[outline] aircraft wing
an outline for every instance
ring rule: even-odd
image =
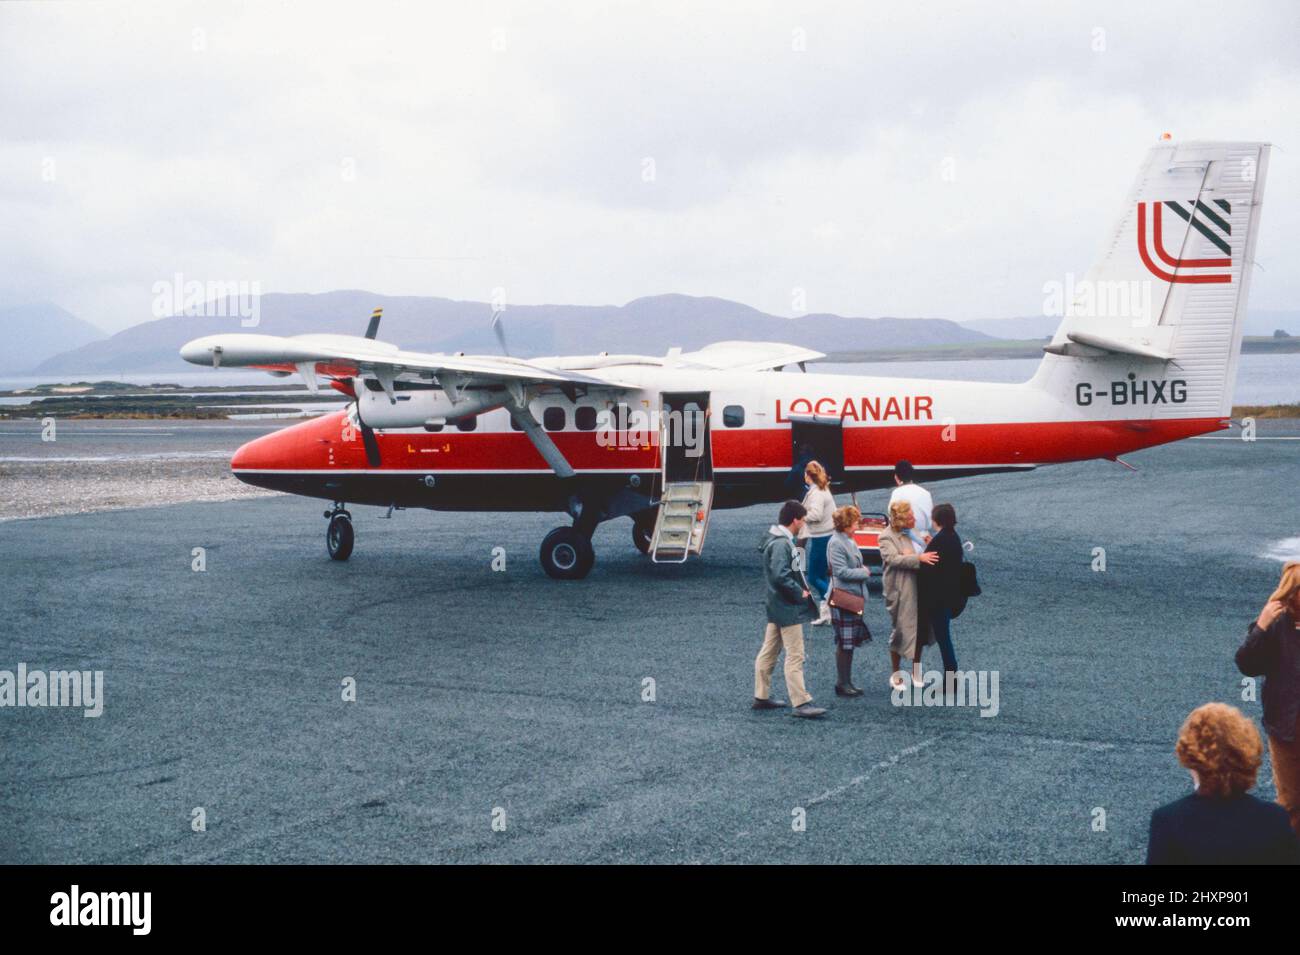
[[[405,351],[389,343],[356,336],[325,334],[282,336],[237,333],[207,336],[187,343],[180,352],[185,361],[217,367],[249,367],[276,372],[300,372],[312,385],[315,373],[343,377],[371,374],[383,381],[406,376],[423,376],[445,372],[456,374],[462,384],[500,384],[512,381],[527,384],[568,384],[608,387],[620,385],[571,370],[552,368],[525,360],[507,357],[451,355]]]
[[[724,341],[710,344],[700,350],[680,355],[681,363],[719,370],[750,371],[773,370],[784,366],[825,358],[825,354],[811,349],[782,343],[741,341]]]

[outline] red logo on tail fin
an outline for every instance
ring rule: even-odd
[[[1230,240],[1231,226],[1225,216],[1231,213],[1231,205],[1225,200],[1214,200],[1217,210],[1198,200],[1187,202],[1138,202],[1137,244],[1141,260],[1149,272],[1166,282],[1192,284],[1231,283],[1231,273],[1207,273],[1187,274],[1177,271],[1182,269],[1231,268],[1232,264]],[[1185,220],[1225,255],[1220,258],[1175,258],[1166,251],[1163,244],[1163,211],[1166,207]],[[1151,231],[1151,244],[1159,261],[1175,271],[1166,271],[1153,260],[1148,245],[1148,205],[1150,205]]]

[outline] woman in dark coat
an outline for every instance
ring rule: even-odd
[[[1248,630],[1247,638],[1236,654],[1235,660],[1240,671],[1247,676],[1264,676],[1262,693],[1263,723],[1267,734],[1278,802],[1288,811],[1293,829],[1300,835],[1300,562],[1288,562],[1284,567],[1279,585]]]
[[[927,544],[926,551],[939,554],[938,562],[922,568],[918,582],[921,605],[929,617],[930,623],[941,652],[945,673],[945,687],[949,685],[957,669],[957,662],[951,636],[951,621],[953,613],[961,605],[961,566],[964,558],[962,541],[955,529],[957,519],[952,504],[942,503],[934,507],[931,517],[936,532]]]

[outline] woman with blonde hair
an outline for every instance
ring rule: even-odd
[[[827,472],[819,462],[813,460],[806,465],[804,475],[808,488],[802,503],[807,512],[804,526],[800,533],[800,539],[803,544],[807,577],[819,606],[820,614],[812,625],[823,625],[832,621],[827,600],[829,594],[829,579],[827,559],[827,549],[833,530],[833,515],[836,505],[829,487],[830,481]]]
[[[1245,642],[1236,653],[1235,660],[1240,672],[1248,676],[1262,676],[1263,725],[1267,733],[1278,803],[1288,811],[1292,828],[1300,835],[1300,560],[1284,564],[1280,583],[1249,628]]]
[[[901,659],[912,660],[912,682],[919,687],[923,684],[923,675],[920,661],[923,647],[935,641],[928,620],[922,613],[918,595],[918,570],[923,565],[935,565],[941,557],[934,551],[918,553],[908,532],[916,524],[910,502],[900,499],[889,503],[889,527],[879,534],[879,547],[882,559],[883,595],[893,625],[890,640],[891,673],[890,684],[896,689],[904,687],[905,679],[900,667]]]
[[[833,515],[834,533],[827,548],[830,577],[830,593],[828,597],[835,641],[837,673],[836,695],[848,697],[862,696],[864,691],[852,684],[851,674],[854,649],[872,639],[864,617],[868,593],[867,584],[871,571],[864,565],[859,547],[851,534],[862,517],[857,507],[848,505],[836,510]]]
[[[1291,830],[1286,812],[1277,806],[1249,795],[1262,760],[1262,745],[1256,725],[1238,709],[1223,703],[1208,703],[1194,710],[1181,727],[1175,749],[1179,762],[1191,773],[1194,793],[1153,811],[1150,823],[1147,864],[1293,864],[1300,859],[1300,844]]]

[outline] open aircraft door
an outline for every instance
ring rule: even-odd
[[[803,471],[809,461],[816,460],[824,467],[830,478],[833,488],[842,485],[844,478],[844,444],[842,419],[838,417],[790,416],[791,428],[792,466],[788,482],[790,497],[801,500],[803,493]]]
[[[701,552],[707,531],[713,496],[710,415],[710,396],[708,392],[662,393],[660,430],[661,492],[658,517],[651,541],[650,555],[655,562],[684,562],[690,556]]]

